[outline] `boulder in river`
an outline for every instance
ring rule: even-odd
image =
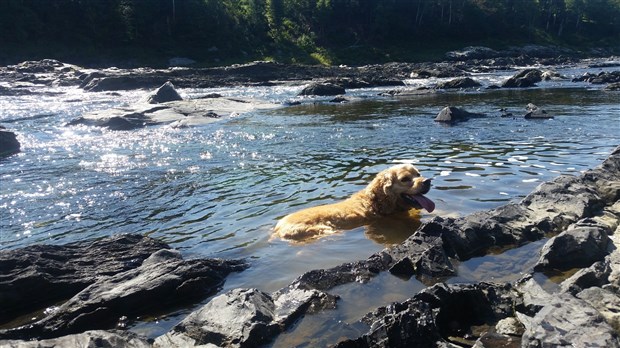
[[[542,81],[543,72],[537,69],[526,69],[517,73],[504,82],[501,87],[508,88],[522,88],[531,87],[535,86],[538,82]]]
[[[345,94],[346,90],[342,87],[331,83],[321,83],[315,82],[305,87],[299,94],[301,96],[333,96]]]
[[[451,123],[460,121],[464,121],[473,118],[484,117],[484,114],[473,113],[457,107],[449,106],[441,110],[437,116],[435,117],[434,121],[439,122]]]
[[[545,110],[531,103],[529,103],[526,108],[527,112],[524,116],[525,119],[550,119],[554,118],[554,116],[550,114]]]
[[[148,96],[147,102],[150,104],[157,104],[166,102],[183,100],[183,99],[176,90],[173,84],[169,81],[168,81],[158,88],[158,89]]]
[[[476,81],[469,77],[462,77],[464,78],[459,78],[441,83],[436,86],[436,88],[441,89],[453,89],[472,88],[479,87],[482,85]]]
[[[14,154],[19,152],[21,148],[21,145],[17,139],[16,134],[12,132],[7,130],[2,126],[0,126],[0,158]]]

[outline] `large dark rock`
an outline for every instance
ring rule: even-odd
[[[328,83],[312,83],[304,88],[299,94],[301,96],[314,96],[312,95],[321,96],[331,96],[345,94],[346,90],[342,87],[334,84]]]
[[[255,289],[235,289],[214,298],[207,304],[187,317],[168,333],[156,339],[155,345],[163,347],[176,346],[193,346],[209,344],[230,347],[255,347],[269,342],[277,334],[287,329],[301,316],[323,309],[334,308],[336,298],[325,293],[315,290],[307,290],[292,286],[283,289],[271,295]]]
[[[612,72],[603,71],[597,74],[590,73],[586,73],[583,75],[572,80],[574,82],[581,82],[585,81],[594,84],[607,84],[620,83],[620,70],[616,71],[610,71]]]
[[[484,117],[484,115],[476,113],[469,112],[463,109],[451,106],[448,106],[441,110],[437,116],[435,117],[434,121],[439,122],[450,123],[467,120],[471,118]]]
[[[42,340],[31,340],[27,341],[19,340],[0,340],[0,346],[7,348],[20,348],[65,347],[116,347],[139,348],[149,348],[153,346],[149,341],[135,334],[128,331],[112,331],[94,330],[72,335],[63,336],[58,338]]]
[[[21,148],[21,145],[17,139],[16,134],[12,132],[7,130],[2,126],[0,126],[0,157],[8,156],[19,152]]]
[[[72,297],[101,278],[124,272],[139,267],[145,259],[158,250],[170,248],[166,243],[140,235],[126,234],[96,240],[92,240],[62,245],[34,245],[19,249],[0,251],[0,322],[4,323],[15,317],[49,306],[55,303]]]
[[[0,332],[0,338],[16,338],[25,339],[34,337],[47,338],[77,333],[89,330],[114,328],[122,316],[138,316],[150,313],[165,311],[181,304],[187,304],[208,296],[221,286],[225,278],[230,272],[243,270],[247,266],[244,262],[214,259],[183,260],[179,252],[168,249],[161,249],[148,257],[139,267],[109,276],[100,278],[37,322],[24,326]]]
[[[476,81],[469,77],[465,77],[463,78],[459,78],[441,83],[436,86],[436,88],[441,89],[454,89],[471,88],[480,87],[481,85],[480,83]]]
[[[535,86],[538,82],[542,81],[542,76],[543,72],[537,69],[526,69],[519,72],[504,82],[501,87],[508,88],[522,88],[531,87]]]
[[[608,227],[597,223],[589,219],[587,219],[570,226],[567,230],[552,238],[546,243],[542,250],[540,259],[535,267],[535,270],[553,269],[562,270],[567,270],[573,268],[583,268],[591,266],[595,262],[603,260],[608,253],[609,240],[608,236],[611,232]]]

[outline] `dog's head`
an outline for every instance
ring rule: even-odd
[[[386,197],[395,201],[401,206],[407,206],[419,209],[424,209],[431,213],[435,208],[435,203],[423,195],[430,191],[431,185],[431,179],[422,177],[416,168],[410,164],[401,164],[389,168],[379,173],[376,179]]]

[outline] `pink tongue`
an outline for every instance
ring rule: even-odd
[[[435,207],[435,203],[434,202],[423,195],[412,195],[414,196],[410,196],[415,199],[422,207],[430,213],[430,212],[434,211]]]

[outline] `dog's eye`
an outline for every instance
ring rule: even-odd
[[[399,180],[404,183],[411,182],[412,180],[412,178],[410,177],[404,177]]]

